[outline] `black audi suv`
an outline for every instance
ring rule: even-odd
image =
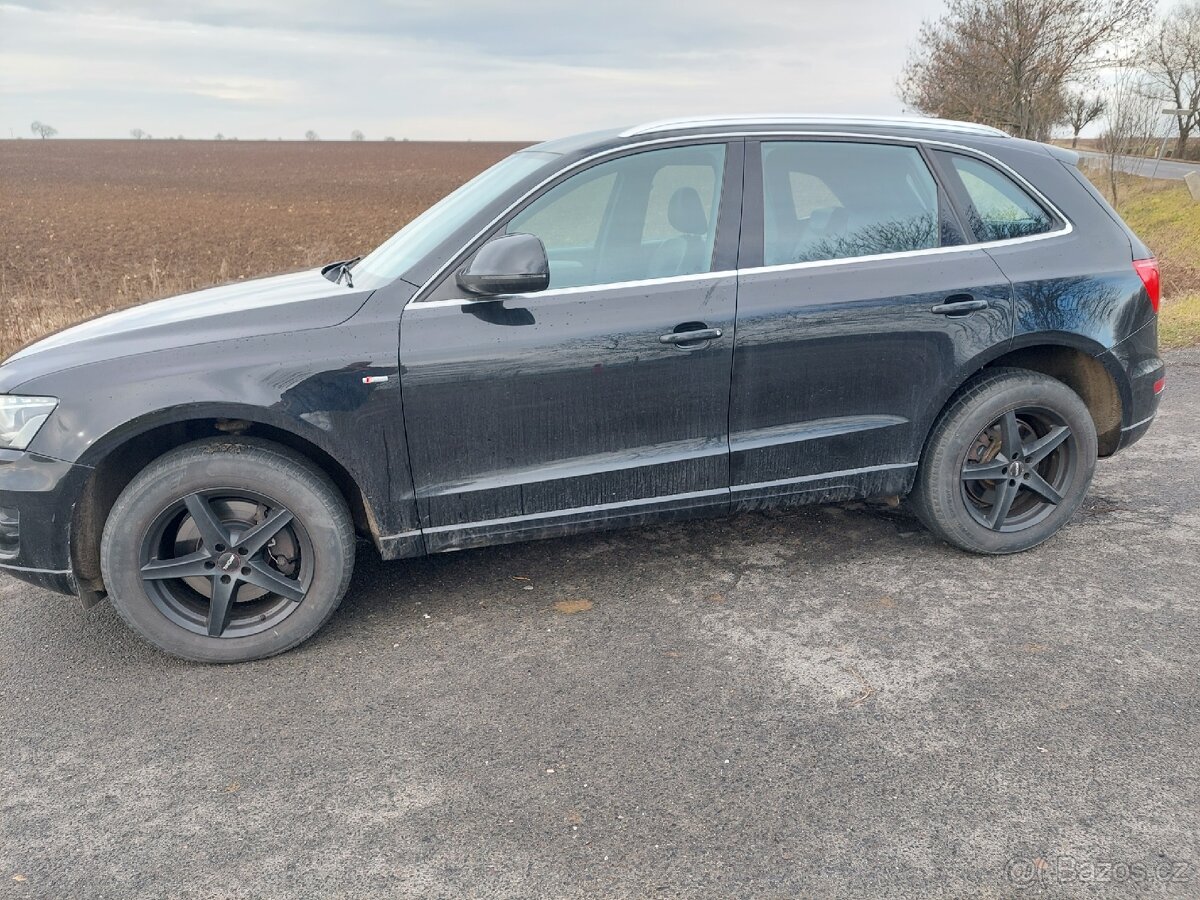
[[[29,346],[0,366],[0,570],[91,604],[107,597],[132,628],[164,651],[197,661],[230,662],[270,656],[303,642],[332,615],[348,585],[360,537],[390,560],[490,544],[791,504],[904,495],[932,533],[966,551],[1006,555],[1044,542],[1068,521],[1083,499],[1097,462],[1140,439],[1154,420],[1165,375],[1157,350],[1158,263],[1078,170],[1074,153],[971,124],[934,120],[779,116],[675,120],[551,141],[514,154],[449,195],[363,259],[172,298],[87,322]]]

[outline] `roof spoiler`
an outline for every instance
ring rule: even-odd
[[[1044,144],[1049,154],[1064,163],[1073,167],[1077,167],[1081,157],[1079,153],[1073,150],[1050,144]]]

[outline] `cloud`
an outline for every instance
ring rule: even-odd
[[[310,127],[329,137],[360,128],[371,137],[534,139],[651,119],[696,113],[784,111],[899,113],[893,82],[921,18],[937,13],[942,0],[858,0],[852,3],[698,0],[625,0],[574,4],[536,0],[517,5],[469,0],[461,3],[286,0],[158,0],[28,0],[24,5],[0,4],[0,93],[4,96],[2,125],[23,131],[32,117],[55,123],[63,136],[120,136],[137,126],[157,134],[208,136],[217,131],[249,137],[299,137]]]

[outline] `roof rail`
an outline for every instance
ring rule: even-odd
[[[738,115],[678,118],[661,120],[638,125],[621,132],[621,138],[696,128],[755,125],[774,126],[851,125],[856,126],[881,126],[975,134],[994,137],[1010,137],[1005,131],[979,124],[938,118],[896,116],[822,115],[790,115],[769,114],[765,115]]]

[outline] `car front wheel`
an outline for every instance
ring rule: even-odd
[[[922,458],[912,498],[919,517],[934,534],[960,548],[983,554],[1008,554],[1030,549],[1051,537],[1066,524],[1082,502],[1092,478],[1097,456],[1097,439],[1093,419],[1080,397],[1065,384],[1040,373],[1021,369],[999,368],[987,371],[966,385],[944,410],[932,432]]]
[[[337,608],[347,587],[354,564],[355,540],[351,518],[339,490],[326,476],[293,450],[250,438],[217,438],[188,445],[166,454],[134,478],[119,497],[105,525],[101,549],[102,570],[111,601],[123,619],[151,643],[169,654],[200,662],[239,662],[267,657],[294,647],[315,633]]]

